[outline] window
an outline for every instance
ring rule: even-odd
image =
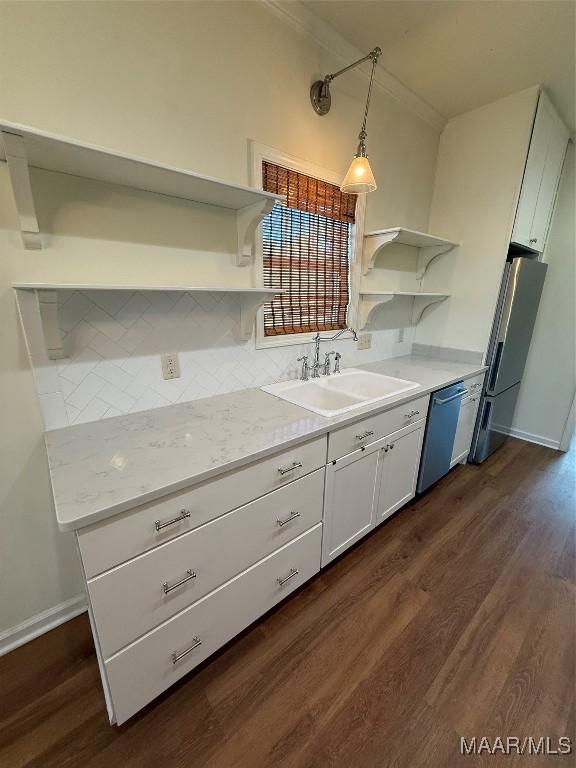
[[[336,330],[346,327],[350,293],[350,266],[355,218],[356,196],[342,193],[336,185],[265,160],[262,163],[263,188],[267,191],[285,195],[287,199],[286,204],[276,205],[263,224],[262,233],[264,286],[285,289],[286,293],[275,298],[263,308],[264,337]]]

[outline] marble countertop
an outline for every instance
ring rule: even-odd
[[[172,492],[180,490],[355,421],[369,414],[381,412],[442,387],[484,371],[485,366],[452,362],[420,356],[404,356],[362,366],[368,370],[418,382],[420,386],[396,397],[331,418],[322,417],[257,389],[250,389],[47,432],[46,443],[58,525],[63,530],[75,530]]]

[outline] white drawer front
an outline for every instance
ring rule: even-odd
[[[102,653],[105,658],[195,602],[217,587],[309,529],[322,520],[324,479],[325,471],[324,467],[303,478],[208,523],[89,581],[88,588]]]
[[[225,513],[276,489],[323,466],[326,460],[326,436],[322,436],[311,441],[194,487],[190,490],[171,494],[158,501],[149,503],[78,531],[78,540],[86,577],[90,578],[201,525]],[[156,521],[163,527],[157,530]]]
[[[318,525],[207,596],[183,612],[111,658],[105,664],[116,720],[120,724],[222,646],[256,619],[318,572],[320,567],[321,537],[322,524]],[[174,663],[172,654],[182,655],[190,648],[194,649]],[[278,581],[286,579],[295,574],[281,585]]]
[[[469,395],[473,396],[481,394],[482,387],[484,382],[485,373],[483,373],[478,375],[464,380],[463,382],[464,386],[468,391]]]
[[[381,438],[410,424],[426,418],[428,409],[429,395],[421,397],[385,412],[367,417],[351,425],[330,432],[328,450],[328,460],[333,461]]]
[[[450,467],[466,459],[470,450],[480,399],[480,394],[478,390],[478,394],[464,398],[461,403]]]

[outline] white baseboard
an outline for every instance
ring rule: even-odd
[[[513,437],[554,449],[559,450],[560,448],[560,441],[551,439],[544,436],[538,435],[514,428],[510,428],[506,430],[506,434]]]
[[[65,602],[48,609],[13,627],[0,633],[0,656],[4,655],[22,645],[84,612],[87,608],[85,595],[81,594]]]

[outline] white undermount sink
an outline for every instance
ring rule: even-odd
[[[336,415],[395,396],[401,393],[419,387],[418,383],[352,368],[334,375],[306,381],[294,380],[263,386],[262,390],[320,415],[328,417]]]

